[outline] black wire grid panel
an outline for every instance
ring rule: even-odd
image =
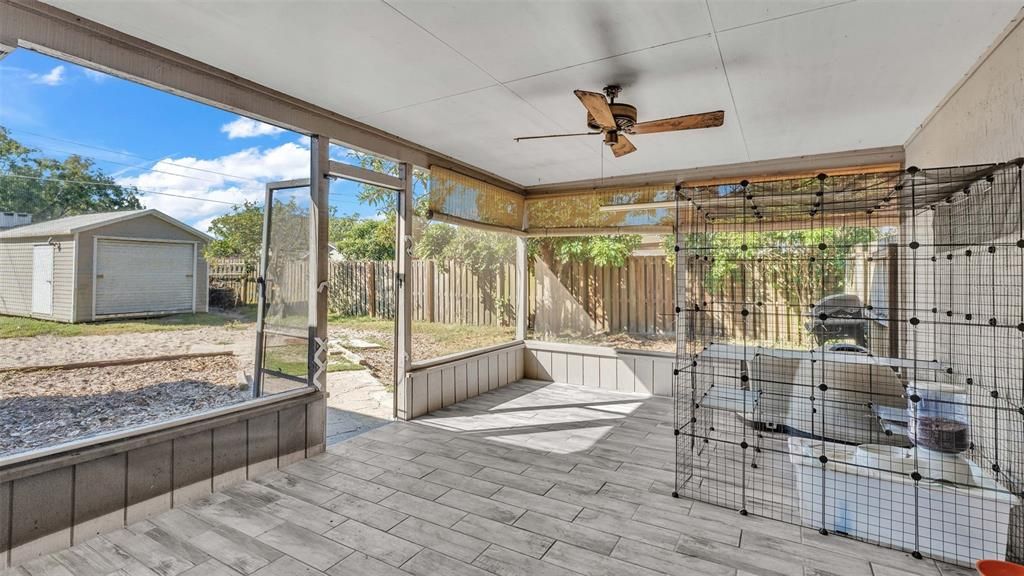
[[[1024,559],[1024,518],[1020,511],[1024,477],[1024,213],[1021,160],[1001,164],[836,176],[678,189],[676,245],[677,354],[674,379],[677,461],[676,495],[913,553],[967,566],[981,558]]]

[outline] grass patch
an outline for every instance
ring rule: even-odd
[[[127,333],[170,331],[211,326],[220,326],[232,328],[244,328],[256,319],[256,306],[247,306],[229,312],[191,313],[145,319],[111,320],[89,323],[70,324],[31,318],[8,316],[0,316],[0,338],[30,337],[39,335],[72,336],[109,335]]]
[[[436,323],[413,321],[412,330],[414,359],[420,361],[512,341],[515,336],[515,327],[484,326]],[[394,330],[393,320],[364,317],[330,316],[329,321],[330,327],[350,329],[379,335],[377,339],[371,337],[367,339],[382,345],[391,340]]]
[[[273,346],[268,346],[265,351],[264,362],[264,369],[282,374],[304,378],[307,374],[307,348],[305,342],[300,343]],[[364,370],[366,367],[351,361],[345,357],[330,357],[326,372],[334,372]]]

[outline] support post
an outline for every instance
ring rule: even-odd
[[[515,289],[515,304],[516,340],[525,340],[527,335],[528,315],[528,260],[527,239],[523,237],[516,237],[516,266]]]
[[[315,134],[310,140],[311,158],[311,167],[309,183],[310,205],[308,277],[308,324],[309,344],[307,369],[310,383],[325,393],[327,389],[328,339],[329,261],[328,257],[329,201],[329,178],[326,170],[329,160],[329,138]],[[309,427],[309,434],[317,433],[319,437],[306,439],[306,457],[323,451],[326,444],[326,425]],[[327,416],[327,407],[324,399],[310,404],[306,409],[306,417],[325,424]],[[269,214],[270,207],[269,202],[267,208]]]
[[[311,219],[309,230],[309,312],[310,354],[309,371],[312,384],[322,390],[326,390],[327,382],[328,293],[328,249],[329,207],[327,167],[329,162],[329,138],[315,134],[311,139],[310,203]]]
[[[413,398],[408,379],[411,363],[412,276],[413,194],[414,181],[412,163],[402,163],[401,170],[404,188],[397,192],[396,253],[396,274],[395,283],[397,296],[396,317],[396,335],[395,342],[396,364],[394,388],[394,415],[396,419],[408,420],[413,417]]]

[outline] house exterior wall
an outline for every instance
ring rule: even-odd
[[[51,238],[22,238],[5,241],[0,241],[0,315],[31,316],[33,260],[33,246],[47,243],[48,239],[58,243],[60,248],[54,250],[53,291],[53,300],[52,315],[37,317],[68,322],[72,320],[75,246],[73,236],[60,236]]]
[[[960,165],[1005,161],[1024,155],[1024,77],[1024,27],[1018,19],[1016,26],[976,69],[968,79],[960,85],[906,143],[906,164],[922,167]]]
[[[1024,155],[1024,29],[1018,18],[1015,26],[905,144],[907,166],[930,167],[1004,162]],[[1012,246],[1021,234],[1015,207],[1002,203],[1006,210],[976,210],[962,215],[953,210],[940,210],[918,217],[916,238],[903,237],[905,244],[915,239],[929,251],[916,257],[925,263],[934,254],[954,282],[918,283],[917,309],[974,310],[979,317],[1001,316],[1003,322],[1017,323],[1019,318],[1005,318],[1005,314],[1021,315],[1020,296],[1024,279],[1000,271],[999,263],[1017,254],[986,254],[989,244]],[[920,351],[934,354],[937,359],[952,367],[962,383],[968,375],[977,385],[971,386],[971,431],[975,457],[987,468],[1000,461],[999,479],[1013,490],[1024,490],[1024,470],[1018,469],[1023,447],[1024,426],[1011,419],[996,420],[990,395],[998,391],[1000,397],[1020,402],[1020,375],[1024,367],[1024,358],[1017,331],[991,330],[982,321],[950,335],[926,330],[912,338],[909,326],[903,325],[901,353],[916,340]],[[935,250],[931,245],[939,231],[958,231],[966,239],[968,230],[1001,230],[1010,234],[978,242],[976,246],[957,245],[952,261],[944,258],[949,249]],[[1011,516],[1011,545],[1007,556],[1019,560],[1024,554],[1020,546],[1024,518],[1019,508]],[[967,251],[993,260],[993,273],[978,278],[980,257],[962,258]],[[1017,190],[1001,190],[999,183],[975,201],[996,193],[1004,199],[1017,197]],[[901,273],[901,286],[910,286],[912,270],[905,266]],[[904,291],[903,308],[913,305]],[[973,293],[985,298],[967,298]],[[974,289],[964,283],[977,282]],[[998,358],[989,351],[998,349]]]
[[[208,266],[203,254],[205,240],[181,228],[152,215],[147,215],[109,224],[99,228],[78,233],[79,250],[77,268],[75,322],[92,320],[93,305],[95,241],[97,237],[115,237],[133,239],[172,240],[194,242],[198,242],[198,257],[196,269],[196,311],[206,311],[208,307]]]

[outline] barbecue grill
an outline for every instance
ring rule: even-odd
[[[844,293],[826,296],[820,300],[812,307],[808,321],[805,325],[806,329],[815,337],[820,346],[831,340],[852,338],[860,346],[868,347],[869,320],[864,315],[863,304],[858,296]]]

